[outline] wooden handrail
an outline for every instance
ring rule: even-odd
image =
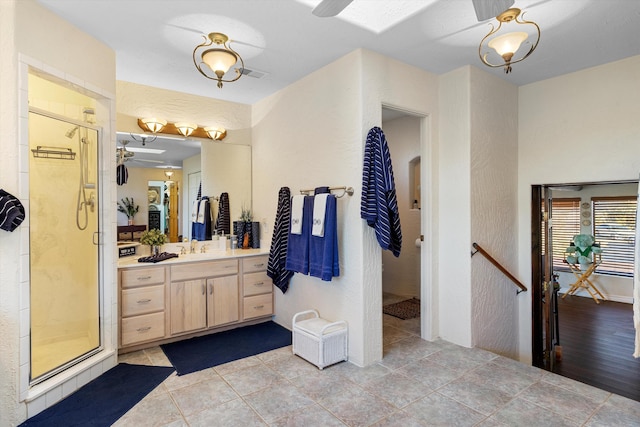
[[[481,247],[475,242],[472,245],[476,252],[472,252],[471,256],[475,255],[475,253],[480,253],[505,275],[517,286],[521,289],[517,293],[523,292],[527,292],[527,287],[523,284],[516,278],[505,268],[496,260]]]

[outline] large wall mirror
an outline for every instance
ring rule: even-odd
[[[194,202],[199,194],[211,198],[212,222],[215,223],[217,212],[217,200],[222,193],[228,193],[230,216],[232,221],[239,217],[243,208],[251,209],[252,200],[251,185],[251,146],[232,144],[194,138],[188,139],[162,135],[153,136],[124,132],[117,132],[117,160],[126,166],[128,174],[127,183],[117,186],[118,201],[126,197],[132,198],[139,209],[133,219],[136,230],[124,233],[129,221],[125,214],[118,213],[118,240],[139,238],[140,230],[145,226],[154,228],[158,227],[165,232],[172,242],[191,238],[191,224]]]

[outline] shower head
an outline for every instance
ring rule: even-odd
[[[95,114],[95,110],[94,109],[89,107],[85,107],[83,110],[83,114],[89,114],[93,115]]]
[[[65,134],[67,138],[73,138],[76,132],[79,128],[80,127],[76,126],[75,127],[67,131]]]

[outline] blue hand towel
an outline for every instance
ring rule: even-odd
[[[331,281],[332,277],[336,277],[340,275],[338,247],[337,226],[337,208],[336,197],[332,195],[328,195],[326,199],[326,207],[324,221],[324,236],[309,235],[309,275],[320,278],[324,281]],[[310,211],[313,212],[313,206]]]
[[[309,239],[311,234],[313,211],[313,196],[304,196],[301,234],[291,234],[291,223],[289,227],[289,233],[286,262],[285,266],[286,270],[307,274],[309,273]]]

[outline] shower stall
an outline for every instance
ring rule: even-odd
[[[99,255],[98,162],[99,129],[92,124],[93,109],[88,108],[83,111],[84,120],[76,120],[33,108],[29,112],[29,182],[30,311],[30,384],[38,383],[100,351],[102,344],[100,325],[101,312]]]

